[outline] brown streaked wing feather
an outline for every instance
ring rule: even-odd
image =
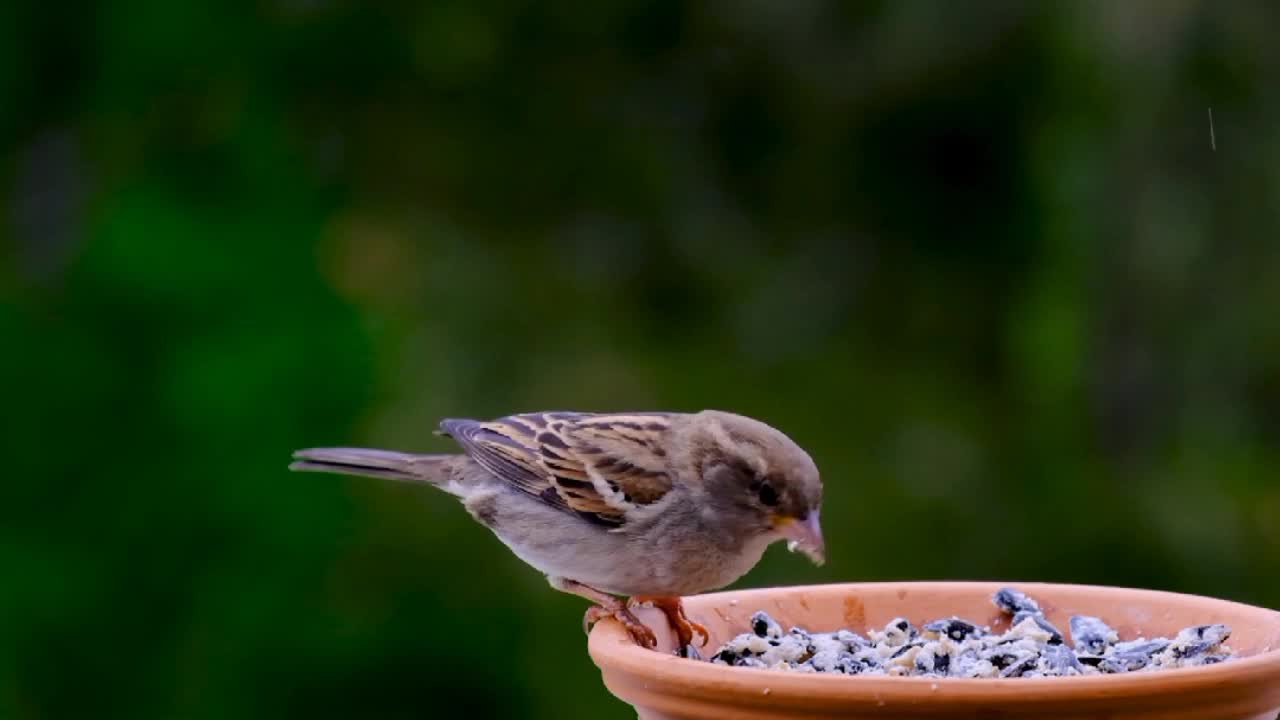
[[[591,415],[563,413],[540,413],[530,418],[528,423],[539,427],[533,439],[537,447],[536,456],[564,500],[571,509],[613,524],[621,524],[626,507],[610,501],[600,493],[585,467],[581,458],[572,446],[572,431],[580,420]],[[514,416],[518,419],[526,416]]]
[[[653,413],[649,414],[612,414],[591,416],[575,422],[569,432],[569,443],[579,458],[587,475],[605,486],[600,489],[607,502],[629,509],[637,505],[647,505],[661,499],[673,484],[667,468],[664,436],[670,425],[671,415]]]
[[[535,459],[536,449],[531,437],[525,440],[509,426],[496,422],[482,422],[466,419],[445,419],[439,424],[444,433],[456,440],[471,457],[486,470],[529,494],[540,497],[546,489],[551,488],[551,483]]]
[[[494,475],[560,509],[571,511],[593,522],[611,526],[621,525],[628,510],[660,500],[673,485],[667,469],[663,437],[670,425],[671,415],[660,413],[595,414],[560,412],[516,414],[487,422],[448,419],[440,424],[444,431],[459,441],[470,456]]]
[[[486,422],[456,419],[442,421],[441,426],[445,433],[455,438],[471,458],[492,474],[524,492],[556,508],[576,515],[592,523],[612,527],[620,525],[623,518],[618,509],[602,502],[586,473],[567,451],[564,456],[546,457],[544,447],[536,438],[553,425],[558,428],[580,415],[576,413],[533,413],[509,416]]]

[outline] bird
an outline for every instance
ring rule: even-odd
[[[354,447],[319,447],[295,451],[290,469],[425,483],[456,497],[473,519],[490,530],[517,557],[546,576],[551,587],[592,601],[583,618],[584,631],[607,616],[618,620],[641,646],[656,647],[656,637],[631,610],[644,604],[661,610],[674,630],[680,653],[691,648],[695,632],[704,646],[710,635],[686,615],[680,598],[728,586],[754,568],[769,545],[782,540],[820,566],[826,559],[820,517],[824,486],[814,460],[786,434],[759,420],[718,409],[695,412],[527,412],[486,420],[446,418],[435,433],[452,439],[462,452],[426,454]]]

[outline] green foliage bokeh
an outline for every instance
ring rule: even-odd
[[[437,419],[530,410],[727,409],[766,419],[807,447],[825,473],[829,563],[819,570],[777,548],[740,585],[944,577],[1052,580],[1157,587],[1280,607],[1280,156],[1280,12],[1266,3],[614,2],[595,4],[439,1],[399,5],[318,0],[255,3],[142,1],[71,9],[51,3],[0,3],[0,374],[5,402],[0,509],[0,718],[429,717],[455,706],[477,717],[630,717],[603,689],[578,629],[584,602],[552,592],[446,497],[422,488],[284,471],[293,448],[334,443],[442,451]]]

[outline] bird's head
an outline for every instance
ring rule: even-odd
[[[759,421],[730,413],[708,410],[690,416],[682,430],[684,442],[680,443],[683,463],[696,477],[706,506],[728,530],[744,536],[762,536],[789,540],[788,549],[803,551],[816,565],[825,561],[825,545],[819,518],[823,489],[818,469],[807,453],[783,433]]]

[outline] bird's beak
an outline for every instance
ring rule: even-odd
[[[811,510],[804,519],[800,520],[789,517],[778,517],[775,521],[775,527],[788,541],[788,549],[794,552],[798,550],[806,555],[817,565],[822,565],[825,560],[825,544],[819,520],[819,514],[817,510]]]

